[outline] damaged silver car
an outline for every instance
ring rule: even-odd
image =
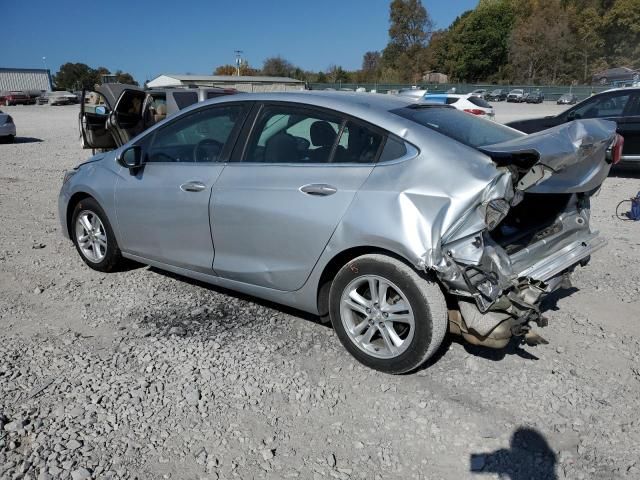
[[[101,153],[66,174],[59,198],[59,213],[64,233],[72,240],[85,263],[98,271],[113,271],[129,259],[329,318],[344,347],[363,364],[391,374],[415,370],[436,352],[448,331],[461,335],[469,342],[501,348],[514,336],[540,341],[531,329],[546,322],[538,308],[543,297],[566,283],[572,271],[606,243],[589,227],[589,202],[620,155],[622,142],[612,122],[597,120],[575,121],[531,136],[443,105],[430,105],[395,96],[335,92],[241,94],[197,104],[154,126],[113,151]]]

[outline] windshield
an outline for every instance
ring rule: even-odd
[[[468,146],[476,148],[499,143],[522,136],[525,134],[504,126],[452,108],[421,105],[412,105],[400,109],[392,110],[393,113],[436,131]]]
[[[501,89],[496,89],[492,91],[491,94],[496,95],[503,93]]]

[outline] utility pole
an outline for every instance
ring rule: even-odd
[[[243,51],[241,50],[234,50],[235,54],[236,58],[235,57],[236,71],[236,75],[240,77],[240,68],[242,64],[242,55]]]

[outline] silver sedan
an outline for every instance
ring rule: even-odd
[[[423,104],[398,96],[337,92],[242,94],[193,105],[130,140],[134,126],[125,115],[110,114],[107,130],[93,130],[92,135],[121,145],[117,149],[96,155],[65,175],[58,202],[62,231],[72,240],[85,263],[97,271],[112,272],[128,259],[310,312],[330,321],[345,348],[363,364],[391,374],[415,370],[437,351],[448,330],[472,343],[501,348],[514,336],[533,342],[543,340],[532,331],[532,324],[545,325],[538,306],[543,297],[566,283],[571,272],[606,242],[589,228],[589,199],[606,177],[612,162],[618,160],[621,141],[612,122],[589,120],[574,122],[530,136],[444,105]]]

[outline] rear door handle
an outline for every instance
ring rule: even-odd
[[[317,196],[328,196],[333,194],[337,192],[336,188],[330,185],[326,184],[309,184],[300,187],[299,190],[303,193],[310,195]]]
[[[180,187],[180,189],[186,192],[199,192],[205,189],[206,187],[207,186],[203,183],[198,181],[192,181],[184,183]]]

